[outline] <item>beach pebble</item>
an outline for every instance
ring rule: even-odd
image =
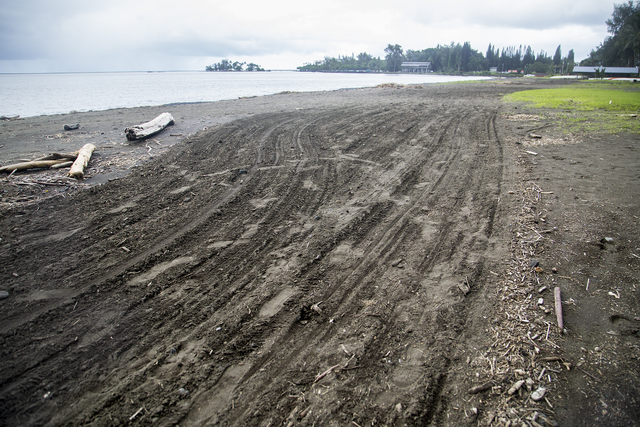
[[[531,395],[531,399],[535,401],[537,401],[541,400],[544,396],[546,392],[546,388],[542,387],[539,387],[538,389],[534,391]]]
[[[178,391],[178,392],[181,396],[185,396],[188,395],[189,391],[184,388],[180,388]]]
[[[538,267],[539,265],[539,261],[538,261],[534,259],[532,259],[531,261],[530,259],[529,266],[532,268]]]
[[[0,300],[3,299],[7,298],[9,297],[9,293],[6,291],[0,291]]]

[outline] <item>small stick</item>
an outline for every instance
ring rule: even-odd
[[[558,325],[561,331],[565,328],[564,327],[562,309],[561,292],[559,287],[554,287],[555,308]]]
[[[335,369],[339,367],[340,367],[339,363],[338,365],[333,366],[328,369],[324,372],[318,375],[317,376],[314,382],[315,383],[316,383],[330,373]]]
[[[132,415],[129,419],[131,422],[134,418],[135,420],[135,417],[141,413],[144,408],[145,407],[142,407]]]
[[[586,287],[586,291],[590,290],[589,289],[590,278],[589,277],[587,283]]]
[[[579,367],[575,367],[579,370],[596,381],[599,381],[599,379],[595,376],[591,374],[583,369]]]

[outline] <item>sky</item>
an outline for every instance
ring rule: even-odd
[[[552,57],[559,44],[564,57],[573,48],[577,62],[585,58],[607,37],[605,21],[612,16],[614,2],[599,0],[536,0],[532,1],[476,0],[439,1],[427,0],[270,0],[3,0],[0,9],[0,73],[204,70],[205,66],[225,59],[256,63],[267,69],[290,69],[328,57],[365,53],[384,58],[387,44],[400,44],[404,50],[419,50],[440,45],[469,42],[472,48],[485,54],[489,44],[499,48],[529,44],[536,54],[543,50]]]

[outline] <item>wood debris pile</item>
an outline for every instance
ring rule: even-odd
[[[539,265],[535,258],[544,251],[545,235],[554,231],[546,228],[544,215],[536,207],[545,193],[532,181],[523,183],[516,193],[521,195],[521,207],[514,225],[511,247],[511,264],[499,279],[495,289],[495,317],[489,330],[492,343],[489,348],[469,362],[480,374],[468,390],[472,412],[466,416],[477,417],[481,425],[518,426],[555,426],[554,401],[558,397],[553,395],[558,386],[558,380],[563,370],[576,369],[571,363],[561,356],[562,330],[558,327],[554,305],[555,272]]]

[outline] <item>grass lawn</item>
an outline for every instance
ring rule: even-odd
[[[552,117],[557,119],[560,129],[566,132],[573,132],[582,131],[615,133],[623,131],[635,133],[640,133],[640,121],[638,117],[640,110],[640,85],[629,82],[599,81],[588,81],[553,89],[543,89],[522,91],[505,96],[505,101],[512,103],[523,103],[536,108],[547,109]]]

